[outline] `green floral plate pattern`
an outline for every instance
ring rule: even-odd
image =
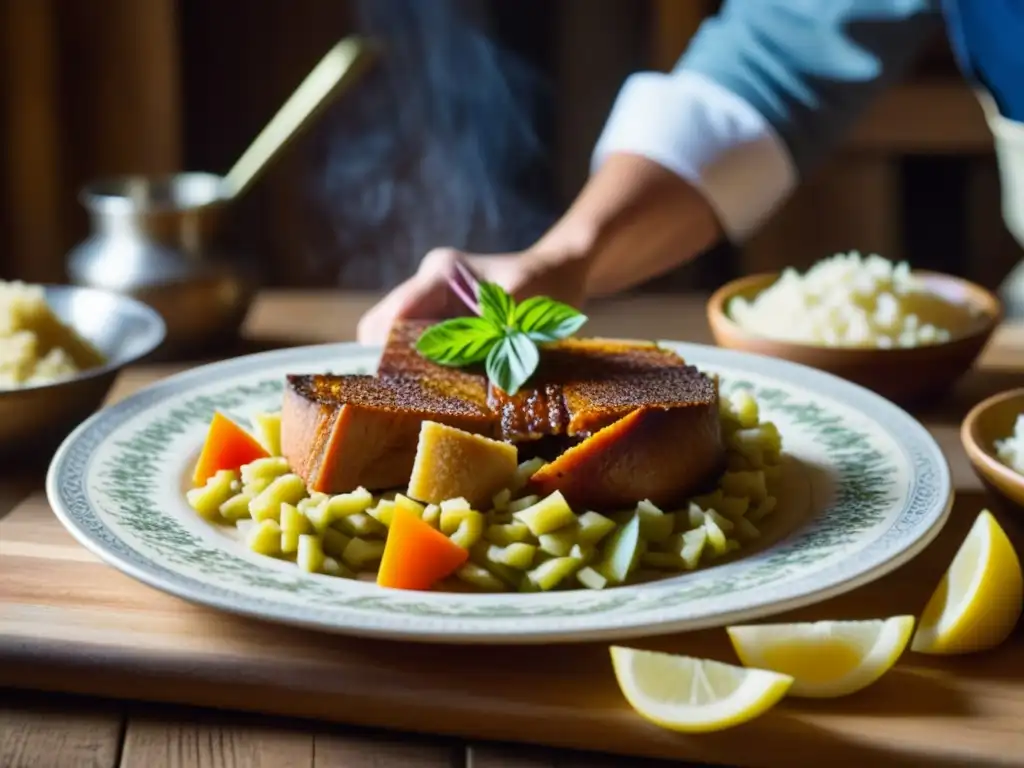
[[[244,421],[259,411],[279,409],[284,374],[307,372],[363,373],[375,369],[380,349],[340,344],[273,351],[203,366],[162,381],[91,417],[69,436],[54,457],[47,478],[48,499],[60,520],[81,543],[107,562],[144,583],[191,601],[258,618],[334,632],[430,642],[567,642],[658,634],[749,620],[825,599],[878,578],[913,557],[939,532],[953,502],[949,468],[938,446],[918,422],[890,402],[836,377],[787,362],[699,345],[663,342],[703,369],[720,375],[724,393],[741,386],[751,389],[761,404],[762,416],[780,427],[789,466],[797,468],[803,493],[790,507],[804,506],[783,534],[765,537],[766,543],[742,557],[656,582],[599,591],[578,590],[539,594],[422,593],[383,589],[372,583],[302,573],[293,565],[249,552],[225,530],[201,520],[185,503],[183,488],[215,408]]]

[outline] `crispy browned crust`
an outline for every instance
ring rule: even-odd
[[[377,376],[383,378],[401,377],[429,380],[435,389],[471,402],[483,409],[487,409],[487,389],[486,378],[483,374],[439,365],[421,356],[415,348],[416,341],[429,324],[424,321],[398,321],[393,326],[378,365]]]
[[[343,376],[288,376],[283,403],[281,425],[282,454],[311,490],[328,493],[346,492],[362,486],[370,490],[381,490],[405,486],[411,474],[420,427],[423,421],[430,420],[489,436],[494,434],[495,420],[490,412],[473,403],[438,390],[428,381],[405,377]]]
[[[500,420],[500,435],[507,441],[518,443],[550,437],[584,435],[619,418],[640,405],[676,402],[662,389],[656,392],[657,380],[637,391],[637,376],[682,369],[693,371],[678,354],[647,341],[594,338],[572,338],[544,345],[541,366],[530,385],[511,396],[489,383],[482,374],[443,367],[423,358],[415,349],[415,342],[430,323],[423,321],[399,321],[393,326],[378,368],[378,376],[422,376],[438,382],[452,392],[476,402],[484,401]],[[684,388],[680,392],[684,404],[690,393]]]
[[[428,323],[409,321],[396,323],[385,347],[376,376],[289,377],[282,420],[282,448],[292,467],[317,489],[336,493],[351,486],[389,483],[398,487],[409,480],[420,423],[429,419],[517,444],[526,456],[532,446],[545,446],[556,458],[530,480],[538,494],[560,489],[577,508],[614,509],[647,498],[658,504],[671,504],[701,488],[723,469],[724,451],[718,418],[718,392],[714,381],[687,364],[680,356],[653,343],[602,339],[571,339],[546,345],[532,385],[511,398],[489,385],[482,373],[438,366],[419,355],[414,344]]]

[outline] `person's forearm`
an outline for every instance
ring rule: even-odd
[[[699,192],[681,177],[652,161],[637,155],[620,153],[611,155],[590,179],[569,210],[533,249],[540,259],[579,259],[586,263],[588,297],[613,294],[670,271],[701,253],[719,240],[723,233],[714,211]]]
[[[534,258],[579,261],[589,273],[588,296],[612,293],[654,278],[693,258],[723,237],[740,245],[767,220],[796,187],[802,174],[812,168],[877,92],[905,69],[913,53],[940,23],[937,0],[865,0],[822,7],[816,0],[728,0],[719,14],[706,22],[673,72],[634,74],[622,89],[593,154],[592,177],[573,206],[536,247]]]

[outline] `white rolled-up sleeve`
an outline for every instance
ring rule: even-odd
[[[700,191],[715,211],[728,239],[737,244],[748,238],[789,195],[798,183],[798,173],[789,150],[768,121],[745,100],[702,74],[679,69],[671,74],[648,72],[632,75],[622,88],[593,153],[591,169],[596,171],[612,153],[628,153],[643,156],[678,174]]]

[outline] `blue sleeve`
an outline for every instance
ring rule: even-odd
[[[700,73],[744,99],[764,116],[787,145],[799,173],[804,176],[828,153],[876,95],[895,80],[901,77],[922,47],[943,25],[940,0],[726,0],[720,12],[702,25],[675,69]]]

